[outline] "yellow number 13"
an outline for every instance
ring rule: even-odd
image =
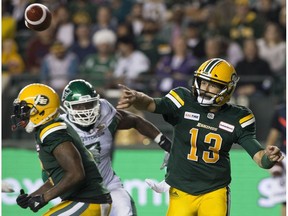
[[[211,151],[203,151],[202,159],[207,163],[216,163],[219,159],[219,150],[221,149],[222,143],[222,137],[218,134],[213,133],[209,133],[205,136],[204,141],[206,143],[210,145],[213,139],[215,141],[214,146],[209,146],[209,148],[207,148]],[[191,145],[190,153],[187,155],[187,159],[195,161],[198,161],[197,150],[197,143],[196,143],[198,135],[198,129],[194,128],[190,130],[191,137],[190,141]]]

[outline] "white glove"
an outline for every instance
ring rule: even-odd
[[[2,192],[10,193],[15,191],[14,190],[12,186],[7,182],[6,181],[2,181]]]
[[[170,155],[171,154],[165,151],[165,154],[162,165],[161,164],[160,170],[164,169],[166,166],[167,166]]]
[[[166,180],[164,180],[159,183],[158,182],[151,179],[145,179],[145,181],[151,189],[158,193],[162,193],[166,192],[170,189],[170,185],[169,185],[164,181]]]

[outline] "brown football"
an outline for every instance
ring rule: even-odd
[[[25,25],[30,29],[37,31],[43,31],[50,27],[52,17],[51,13],[49,10],[45,5],[37,3],[33,3],[35,4],[30,4],[25,10]]]

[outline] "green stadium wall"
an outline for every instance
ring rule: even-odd
[[[154,179],[160,182],[164,178],[165,171],[159,169],[163,159],[164,153],[160,150],[137,150],[117,149],[114,154],[113,164],[115,172],[120,176],[125,187],[130,193],[135,200],[139,216],[160,216],[165,215],[168,201],[168,194],[158,194],[152,191],[146,184],[144,180],[147,178]],[[231,216],[244,216],[259,215],[263,216],[280,215],[280,204],[275,204],[269,197],[268,187],[263,184],[269,176],[268,172],[258,167],[245,151],[241,150],[232,150],[230,153],[232,170],[231,197]],[[4,148],[2,151],[2,179],[10,183],[15,189],[16,193],[2,193],[2,216],[9,216],[14,215],[23,216],[35,215],[35,214],[28,209],[22,209],[16,205],[16,198],[19,193],[20,187],[29,193],[38,188],[42,183],[40,165],[36,152],[28,150],[9,148]],[[37,215],[41,215],[54,204],[60,201],[59,197],[39,211]]]

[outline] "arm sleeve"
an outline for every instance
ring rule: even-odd
[[[247,152],[251,157],[252,159],[254,155],[259,151],[264,149],[260,143],[255,139],[251,138],[253,139],[246,139],[241,145]]]

